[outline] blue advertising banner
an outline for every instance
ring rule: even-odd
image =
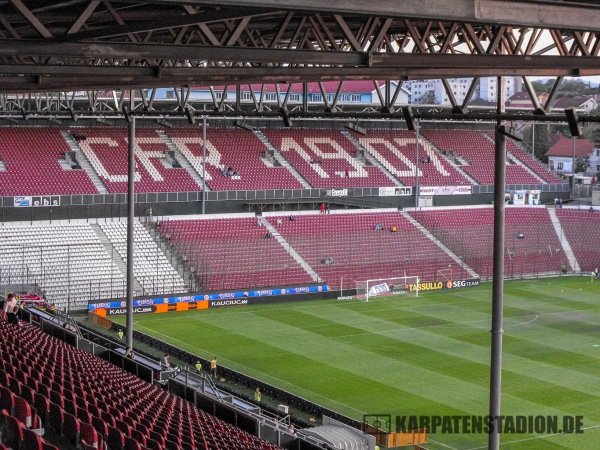
[[[133,303],[134,308],[155,305],[171,305],[181,303],[189,303],[208,300],[210,303],[224,300],[241,299],[287,295],[327,292],[330,289],[325,285],[319,285],[317,286],[301,286],[285,288],[226,292],[206,294],[166,297],[156,297],[140,299],[135,299]],[[118,301],[96,302],[92,302],[88,304],[88,310],[92,311],[99,309],[126,308],[126,303],[123,299]],[[246,304],[243,302],[237,302],[234,304]]]

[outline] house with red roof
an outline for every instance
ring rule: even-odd
[[[573,161],[573,154],[577,158],[590,158],[590,167],[587,174],[593,176],[600,170],[600,151],[595,142],[587,139],[573,138],[561,136],[559,140],[545,153],[548,158],[550,169],[557,173],[566,174],[571,174],[573,169],[572,165]]]
[[[574,107],[579,112],[585,113],[589,113],[596,109],[598,105],[597,101],[594,96],[580,96],[576,97],[564,97],[557,100],[551,105],[551,110],[556,111],[561,111],[565,109]]]
[[[533,103],[528,93],[522,91],[514,93],[508,100],[507,103],[507,107],[513,108],[524,109],[533,109]],[[543,92],[535,92],[540,106],[544,105],[548,97],[548,94]]]

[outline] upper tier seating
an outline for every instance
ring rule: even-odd
[[[186,292],[185,282],[167,259],[162,251],[141,223],[137,222],[134,225],[134,276],[143,287],[145,295],[169,293],[179,293]],[[127,222],[108,222],[99,224],[125,263],[127,263]]]
[[[332,130],[304,129],[267,129],[262,131],[302,176],[315,188],[383,187],[395,185],[379,168],[367,166],[356,157],[357,147],[339,131]]]
[[[524,163],[547,183],[562,183],[562,180],[537,159],[526,153],[511,140],[507,138],[506,145],[507,151],[512,153],[517,158]]]
[[[267,148],[254,133],[239,129],[209,128],[207,130],[206,157],[206,183],[213,190],[298,189],[303,187],[286,167],[274,167],[264,159]],[[202,176],[202,130],[197,128],[175,128],[166,132],[196,171]],[[230,167],[239,174],[235,176],[224,176],[222,171]]]
[[[465,160],[468,164],[460,166],[462,169],[478,182],[483,185],[494,185],[494,143],[486,136],[485,132],[473,130],[423,130],[423,134],[439,149],[443,151],[451,150],[456,155]],[[519,165],[506,164],[506,184],[540,184],[540,180]]]
[[[188,258],[188,264],[195,268],[200,290],[229,290],[230,289],[305,284],[314,282],[310,276],[290,255],[275,238],[268,239],[264,237],[268,230],[264,227],[257,226],[257,218],[229,218],[225,219],[180,220],[166,220],[161,222],[161,232],[165,235],[170,234],[174,249]]]
[[[38,283],[45,292],[45,296],[48,301],[63,309],[86,308],[88,300],[123,295],[125,284],[125,276],[113,263],[111,257],[89,224],[63,224],[49,224],[20,225],[13,224],[0,228],[0,265],[2,281],[11,284],[20,283],[31,284]]]
[[[558,274],[562,264],[569,265],[547,210],[543,208],[526,208],[510,207],[506,209],[505,238],[505,276],[518,278],[524,276],[551,273]],[[491,278],[493,273],[493,207],[479,208],[416,211],[409,213],[451,250],[484,278]],[[517,237],[522,232],[523,238]]]
[[[282,216],[282,225],[277,225],[277,217],[269,217],[270,223],[274,225],[286,240],[322,278],[331,288],[339,288],[343,279],[343,287],[354,287],[354,281],[405,276],[419,276],[423,281],[444,280],[440,270],[452,270],[456,279],[470,278],[467,272],[461,267],[443,250],[398,212],[388,212],[366,213],[358,213],[346,214],[300,215],[293,222]],[[375,231],[374,226],[380,222],[385,230]],[[387,231],[392,226],[396,226],[398,231],[394,233]],[[332,260],[331,264],[325,263],[328,258]]]
[[[78,447],[88,448],[81,441],[93,448],[103,448],[103,442],[111,449],[136,449],[173,450],[177,449],[194,450],[214,449],[227,450],[279,450],[277,446],[254,436],[207,413],[160,387],[152,385],[107,362],[75,348],[43,332],[34,326],[20,327],[6,322],[3,310],[0,316],[0,349],[2,356],[0,363],[0,390],[5,390],[15,398],[19,398],[36,414],[24,415],[18,411],[8,411],[22,421],[31,417],[33,426],[37,416],[41,417],[41,423]],[[2,440],[11,439],[12,448],[41,448],[37,447],[24,447],[24,439],[9,433],[2,436]]]
[[[598,211],[590,212],[587,210],[561,208],[556,210],[556,214],[562,226],[562,230],[566,237],[579,264],[582,271],[591,271],[600,266],[600,233],[600,214]]]
[[[7,171],[0,171],[0,196],[41,195],[97,194],[98,192],[86,172],[82,170],[64,170],[57,160],[64,159],[64,153],[70,150],[69,146],[61,134],[59,130],[50,128],[0,128],[0,158],[6,167]]]
[[[415,132],[403,130],[369,130],[367,136],[360,136],[359,141],[383,166],[405,185],[414,187],[415,183],[416,137]],[[421,140],[419,148],[419,185],[434,186],[451,186],[472,185],[470,181],[453,166],[443,158],[438,151],[425,141]]]
[[[188,172],[183,168],[175,168],[166,165],[165,153],[169,149],[153,128],[136,128],[136,155],[135,188],[136,192],[161,192],[196,191],[201,189]],[[93,128],[77,128],[76,133],[81,136],[85,136],[85,140],[80,140],[79,144],[82,150],[103,182],[111,193],[120,193],[127,192],[128,155],[128,129],[121,127],[97,127]]]

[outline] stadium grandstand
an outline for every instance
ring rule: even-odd
[[[481,441],[432,435],[428,427],[406,429],[368,414],[386,403],[376,397],[389,396],[409,414],[423,411],[409,408],[420,401],[435,414],[436,396],[464,382],[473,392],[454,391],[459,402],[444,404],[444,412],[474,414],[467,394],[480,395],[467,371],[481,379],[480,366],[490,373],[489,397],[473,399],[478,415],[488,400],[490,416],[499,416],[504,280],[585,280],[585,292],[595,292],[600,273],[600,149],[595,147],[576,159],[577,137],[598,135],[597,88],[586,78],[591,95],[579,96],[565,88],[566,76],[599,76],[599,1],[542,0],[505,2],[462,0],[450,6],[427,0],[373,4],[320,5],[300,0],[284,5],[273,0],[140,2],[126,0],[37,2],[12,0],[0,3],[0,299],[0,450],[371,450],[404,446],[422,450],[482,448]],[[487,322],[492,318],[491,363],[462,357],[456,347],[479,345],[479,335],[465,336],[442,327]],[[484,312],[463,292],[466,306],[427,303],[427,292],[480,286],[487,281],[493,299]],[[544,154],[552,138],[574,146],[570,170],[551,171]],[[545,304],[531,289],[541,311],[510,306],[526,319],[506,327],[534,323],[543,314],[560,314],[557,304]],[[270,369],[288,364],[284,343],[296,346],[300,381]],[[569,413],[580,415],[584,388],[571,380],[569,371]],[[520,386],[507,400],[530,406],[544,402]],[[544,363],[549,374],[556,358],[591,357],[565,345]],[[333,372],[311,373],[306,351],[330,362]],[[543,375],[513,371],[506,379],[515,384]],[[526,437],[513,448],[544,448],[538,437]],[[371,380],[351,368],[375,360]],[[402,378],[431,354],[431,345],[438,347],[428,366]],[[360,343],[354,361],[343,360],[352,340]],[[500,449],[498,430],[486,436],[490,450]],[[593,302],[581,297],[571,323]],[[551,77],[544,93],[530,76]],[[272,354],[260,355],[259,344],[273,339]],[[587,448],[573,440],[551,448]],[[546,331],[563,336],[558,319]],[[590,324],[576,330],[579,345]],[[346,322],[329,330],[338,313]],[[566,393],[551,404],[559,410]],[[448,315],[470,315],[453,323]]]

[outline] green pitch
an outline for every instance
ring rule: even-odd
[[[477,288],[438,292],[421,292],[418,299],[405,297],[373,299],[369,302],[332,300],[258,306],[238,307],[181,313],[135,316],[135,328],[209,359],[217,354],[221,364],[285,389],[317,403],[358,419],[364,414],[417,415],[486,415],[488,411],[489,386],[491,283]],[[505,322],[502,385],[502,414],[507,415],[583,415],[584,433],[552,436],[517,434],[501,436],[502,449],[600,449],[600,284],[585,277],[510,282],[505,283]],[[441,434],[430,435],[429,449],[466,449],[487,448],[487,436],[480,434]]]

